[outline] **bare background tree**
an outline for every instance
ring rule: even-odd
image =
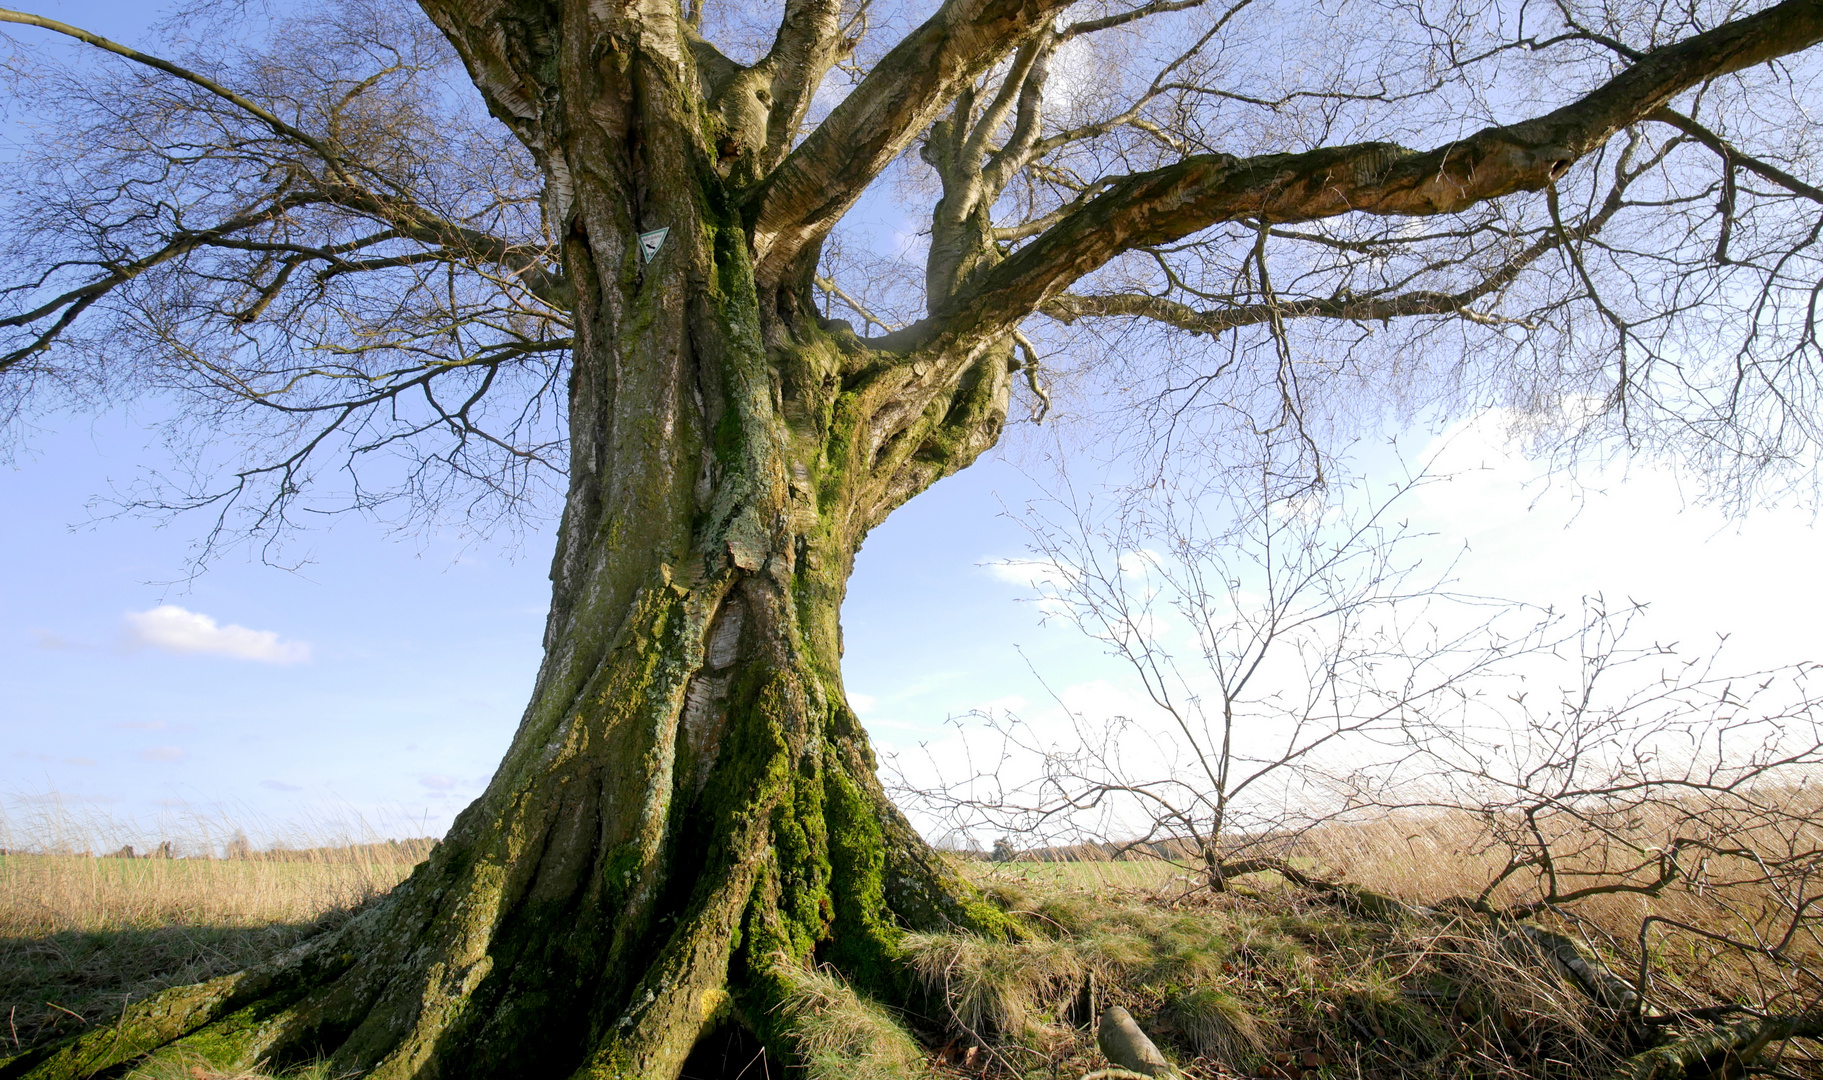
[[[1027,509],[1034,559],[1019,566],[1031,575],[1042,612],[1103,644],[1150,708],[1134,715],[1096,716],[1055,697],[1062,721],[1033,723],[999,713],[960,718],[957,737],[977,756],[963,771],[941,765],[954,749],[948,742],[903,764],[895,792],[953,835],[1011,832],[1029,844],[1092,845],[1179,861],[1219,892],[1229,877],[1275,867],[1314,825],[1358,811],[1360,779],[1413,753],[1404,736],[1422,717],[1453,713],[1467,695],[1498,694],[1527,655],[1551,647],[1561,630],[1551,612],[1451,591],[1448,568],[1425,566],[1417,555],[1428,539],[1407,524],[1421,487],[1448,484],[1448,477],[1418,473],[1375,495],[1352,483],[1318,493],[1283,468],[1302,448],[1276,447],[1265,439],[1250,470],[1228,458],[1194,469],[1181,453],[1170,476],[1134,490],[1081,494],[1068,487],[1052,502]]]

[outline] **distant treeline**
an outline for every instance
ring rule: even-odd
[[[397,863],[414,864],[423,860],[439,841],[433,837],[417,837],[355,844],[301,848],[279,847],[255,850],[244,839],[238,838],[226,844],[221,854],[179,854],[172,841],[164,841],[145,851],[137,851],[133,845],[126,845],[115,851],[96,855],[87,851],[68,853],[81,857],[128,859],[156,859],[191,858],[245,860],[272,862],[355,863]],[[42,855],[46,852],[0,848],[0,857],[11,855]]]
[[[1172,838],[1155,841],[1107,842],[1047,846],[1015,850],[1008,841],[998,842],[992,850],[973,848],[944,848],[945,853],[956,858],[973,861],[1087,862],[1162,860],[1178,862],[1200,858],[1201,848],[1192,840]]]

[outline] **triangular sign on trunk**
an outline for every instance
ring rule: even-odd
[[[655,257],[668,233],[668,227],[662,227],[657,229],[639,234],[639,242],[645,264],[649,264]]]

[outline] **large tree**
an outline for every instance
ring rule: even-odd
[[[675,1076],[701,1034],[733,1015],[791,1054],[782,1003],[813,958],[875,998],[906,1000],[896,944],[909,927],[1017,932],[922,842],[881,790],[866,736],[842,694],[838,611],[858,545],[894,509],[997,443],[1014,393],[1045,396],[1041,356],[1086,324],[1133,322],[1201,336],[1205,345],[1101,350],[1114,381],[1145,381],[1174,422],[1204,405],[1295,434],[1303,479],[1320,474],[1325,423],[1313,385],[1394,403],[1572,403],[1573,434],[1616,434],[1694,449],[1743,490],[1812,452],[1819,190],[1801,177],[1818,131],[1805,106],[1823,33],[1823,0],[1771,4],[1280,4],[1194,0],[952,0],[885,9],[867,0],[796,0],[722,10],[704,0],[420,0],[421,12],[353,0],[306,21],[228,3],[193,11],[190,56],[156,57],[39,16],[0,11],[0,19],[74,37],[127,63],[13,73],[51,116],[12,208],[2,400],[17,416],[43,402],[155,392],[196,432],[258,435],[152,502],[214,508],[222,525],[266,536],[307,496],[315,462],[392,455],[345,491],[354,507],[497,509],[534,488],[543,462],[565,477],[544,661],[522,722],[491,784],[408,881],[347,925],[261,968],[133,1003],[115,1026],[0,1064],[0,1077],[99,1076],[147,1053],[283,1063],[327,1054],[335,1071],[375,1077]],[[933,193],[918,311],[849,257],[834,231],[890,170]],[[473,89],[437,81],[451,46]]]

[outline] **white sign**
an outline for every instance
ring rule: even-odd
[[[668,227],[665,227],[639,234],[638,239],[645,263],[649,264],[656,255],[668,233]]]

